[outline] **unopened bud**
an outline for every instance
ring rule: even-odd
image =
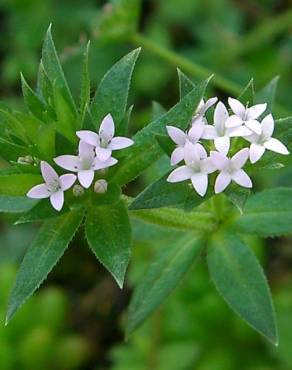
[[[81,197],[84,193],[84,188],[80,185],[76,184],[75,186],[74,184],[73,191],[73,195],[76,197]]]
[[[20,157],[17,159],[17,163],[22,164],[27,164],[25,165],[33,164],[34,162],[34,160],[32,156],[30,155],[28,155],[24,157]]]
[[[94,185],[94,191],[97,193],[102,194],[107,192],[107,188],[108,184],[106,180],[102,179],[98,180],[97,180]]]

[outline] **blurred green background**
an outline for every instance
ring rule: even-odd
[[[37,226],[26,225],[12,226],[13,218],[2,215],[0,223],[0,370],[68,370],[72,369],[93,370],[292,370],[292,257],[291,238],[271,239],[264,243],[251,238],[247,242],[257,253],[267,273],[276,304],[280,331],[280,346],[273,348],[236,317],[223,302],[212,286],[203,262],[197,264],[159,311],[125,343],[123,336],[123,325],[132,287],[139,280],[158,248],[166,248],[170,240],[179,236],[175,232],[134,222],[134,252],[126,288],[121,292],[110,277],[85,247],[83,235],[77,235],[71,248],[49,276],[39,293],[27,303],[8,327],[3,327],[7,295],[23,253],[36,232]],[[176,65],[195,80],[214,72],[217,76],[208,91],[209,96],[215,94],[223,99],[236,94],[253,77],[258,90],[276,75],[280,75],[275,111],[276,118],[291,114],[292,52],[292,5],[290,1],[268,0],[251,1],[219,0],[114,0],[110,2],[87,0],[0,0],[0,48],[1,100],[13,107],[22,107],[19,72],[23,72],[27,80],[34,85],[43,37],[48,26],[52,22],[55,41],[74,95],[78,96],[81,55],[87,42],[91,38],[90,66],[91,78],[95,85],[110,66],[128,51],[142,44],[143,50],[135,71],[130,101],[135,105],[131,125],[132,132],[149,122],[152,113],[151,102],[156,101],[168,108],[178,100]],[[263,171],[256,176],[257,189],[278,185],[292,186],[291,160],[286,159],[287,166],[279,171]],[[149,181],[157,176],[164,165],[163,161],[149,169],[139,181],[132,184],[127,193],[138,193]]]

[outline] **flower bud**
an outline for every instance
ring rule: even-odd
[[[98,180],[97,180],[94,185],[94,191],[97,193],[102,194],[107,192],[107,188],[108,184],[106,180],[102,179]]]
[[[31,155],[27,155],[24,157],[20,157],[17,159],[17,163],[22,164],[23,164],[27,165],[35,163],[34,162],[34,160],[32,156]]]
[[[76,184],[75,186],[74,184],[73,191],[73,195],[76,197],[81,197],[84,193],[84,188],[80,185]]]

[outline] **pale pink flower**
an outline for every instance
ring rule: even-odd
[[[95,147],[96,154],[97,158],[101,161],[106,161],[112,156],[112,151],[126,148],[134,144],[133,140],[125,137],[114,137],[115,129],[115,125],[111,114],[108,114],[103,120],[100,126],[99,132],[98,134],[94,132],[87,130],[83,130],[75,132],[79,138],[85,142]]]
[[[192,184],[197,193],[201,196],[203,196],[206,194],[208,185],[208,175],[216,170],[210,158],[207,157],[207,153],[204,149],[199,154],[192,144],[188,143],[185,149],[185,161],[186,165],[181,166],[172,171],[168,177],[167,181],[172,183],[179,182],[191,179]]]
[[[234,128],[226,128],[226,122],[229,116],[227,110],[225,106],[222,102],[218,102],[215,109],[214,114],[214,125],[206,125],[203,132],[202,137],[204,139],[214,140],[214,145],[217,150],[226,154],[228,153],[230,146],[230,138],[240,136],[251,134],[249,130],[243,126]]]
[[[176,165],[184,159],[185,155],[185,148],[187,144],[192,144],[196,150],[200,152],[205,149],[198,142],[204,130],[204,125],[194,125],[187,133],[178,128],[173,126],[166,126],[168,134],[172,140],[177,146],[175,150],[172,152],[171,159],[171,165]]]
[[[40,165],[42,176],[45,181],[46,182],[35,186],[27,192],[27,197],[37,199],[50,198],[50,201],[53,207],[58,211],[62,209],[64,202],[64,191],[68,190],[75,183],[76,179],[76,175],[72,174],[65,174],[59,177],[55,170],[46,162],[42,161]]]
[[[242,168],[248,159],[249,155],[249,148],[244,148],[238,152],[230,159],[226,157],[223,153],[214,151],[210,153],[210,157],[213,164],[220,172],[216,179],[215,184],[215,193],[219,193],[224,191],[229,184],[233,181],[239,185],[243,187],[250,188],[252,187],[252,182],[250,178],[247,174]]]
[[[70,171],[77,172],[78,179],[81,185],[85,188],[89,188],[93,181],[94,177],[94,171],[104,169],[114,165],[118,162],[115,158],[111,157],[104,161],[98,159],[95,154],[95,147],[81,140],[79,143],[79,151],[78,156],[70,155],[61,155],[54,159],[55,163],[61,167],[65,169]]]
[[[253,106],[249,107],[245,107],[239,100],[233,98],[229,98],[228,101],[230,107],[235,114],[229,117],[226,123],[226,127],[232,128],[237,127],[244,125],[253,132],[260,134],[261,132],[261,128],[259,123],[257,120],[266,109],[267,105],[266,103],[262,104],[257,104]]]
[[[260,125],[260,134],[255,133],[244,138],[251,143],[250,150],[250,159],[251,163],[255,163],[261,158],[265,151],[267,149],[283,155],[288,155],[289,152],[285,145],[281,143],[278,139],[272,138],[272,136],[274,129],[274,120],[271,114],[268,114],[262,121]]]

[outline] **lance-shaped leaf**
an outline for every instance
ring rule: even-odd
[[[56,211],[51,205],[48,199],[44,199],[42,200],[38,200],[38,202],[35,202],[33,207],[29,207],[31,208],[26,211],[26,213],[21,216],[15,223],[15,225],[18,224],[32,222],[37,222],[44,221],[50,219],[55,218],[68,212],[69,212],[69,208],[64,205],[61,211]],[[30,198],[25,198],[28,199]]]
[[[125,160],[120,165],[113,179],[120,185],[124,185],[134,179],[150,165],[161,157],[163,153],[155,138],[156,135],[164,135],[166,132],[166,125],[173,125],[184,130],[186,129],[191,120],[192,116],[203,96],[208,83],[210,79],[207,79],[198,85],[176,105],[165,114],[152,122],[136,134],[133,138],[135,145],[128,150],[129,154]]]
[[[233,226],[240,232],[254,234],[262,236],[272,236],[292,234],[292,188],[276,188],[274,189],[269,189],[251,196],[246,203],[243,215],[234,220]]]
[[[29,211],[32,208],[38,203],[38,200],[32,199],[26,197],[16,196],[12,196],[0,195],[0,212],[9,213],[21,213]]]
[[[120,135],[123,131],[121,124],[126,112],[128,96],[133,70],[141,49],[138,48],[125,56],[114,65],[104,76],[99,85],[91,105],[91,112],[96,125],[100,125],[103,118],[110,112],[115,122],[116,133]]]
[[[42,183],[43,181],[41,176],[40,175],[30,174],[13,174],[9,175],[0,175],[0,194],[5,195],[25,195],[29,189],[38,184]]]
[[[148,316],[150,316],[175,288],[203,248],[204,244],[202,240],[193,236],[182,237],[172,245],[165,245],[162,252],[158,255],[153,263],[149,267],[146,273],[135,290],[130,304],[126,332],[128,337]]]
[[[232,309],[252,327],[264,336],[275,345],[278,343],[277,331],[274,310],[270,292],[267,282],[261,267],[256,258],[249,248],[240,240],[236,234],[226,232],[215,235],[209,245],[207,259],[209,271],[216,288]]]
[[[179,84],[180,98],[181,99],[189,93],[195,87],[195,83],[179,69],[177,69],[178,76],[179,80]]]
[[[249,104],[247,105],[252,106],[253,105],[255,93],[254,88],[254,81],[255,80],[251,79],[244,88],[238,97],[238,101],[239,99],[244,105]]]
[[[6,319],[6,325],[12,317],[21,306],[34,292],[38,288],[61,257],[68,246],[83,219],[83,213],[80,210],[71,212],[47,222],[42,226],[36,238],[28,249],[22,262],[10,295]]]
[[[279,76],[275,76],[265,87],[264,85],[263,89],[256,93],[255,99],[255,103],[267,103],[267,110],[265,111],[265,115],[272,112],[272,110],[276,94],[277,87],[279,79]]]
[[[120,288],[124,287],[123,286],[126,270],[129,263],[131,252],[131,230],[127,210],[123,202],[121,200],[119,203],[98,207],[93,206],[89,209],[85,225],[86,237],[90,247],[97,258],[109,271],[112,274]]]
[[[36,117],[42,120],[47,109],[46,106],[39,97],[31,88],[26,81],[23,75],[21,74],[22,93],[23,93],[24,100],[29,111],[33,113]]]
[[[134,201],[130,204],[129,208],[130,210],[147,209],[166,207],[174,206],[178,206],[185,207],[186,203],[192,202],[193,207],[197,206],[204,201],[210,196],[209,192],[203,197],[199,196],[191,186],[186,182],[174,183],[170,183],[166,181],[168,175],[166,175],[161,178],[155,182],[150,185],[136,197]]]
[[[52,36],[51,31],[51,26],[50,26],[45,37],[43,45],[42,54],[42,61],[45,72],[46,70],[46,75],[50,79],[51,83],[56,85],[57,89],[61,92],[71,109],[72,113],[76,113],[76,107],[66,79],[58,57]]]
[[[90,40],[87,44],[84,54],[83,59],[83,64],[82,79],[81,83],[80,100],[80,106],[79,110],[81,114],[84,114],[84,111],[89,104],[90,100],[90,79],[88,63],[89,56]]]

